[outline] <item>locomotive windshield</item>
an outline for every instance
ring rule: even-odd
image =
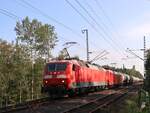
[[[48,71],[65,71],[65,70],[67,66],[67,64],[63,63],[52,63],[48,64]]]

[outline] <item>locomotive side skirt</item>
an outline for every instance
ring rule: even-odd
[[[82,82],[76,83],[74,82],[71,84],[72,88],[79,88],[86,87],[99,86],[106,86],[107,84],[107,82]]]

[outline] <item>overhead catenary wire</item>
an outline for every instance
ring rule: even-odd
[[[50,16],[43,11],[38,8],[34,6],[28,2],[24,0],[20,0],[15,0],[20,4],[20,3],[21,2],[31,8],[33,9],[44,17],[52,21],[66,29],[70,31],[74,34],[79,37],[84,41],[85,41],[83,36],[79,33],[75,31],[75,30],[63,23],[59,21],[53,17]],[[90,42],[93,46],[98,47],[97,45],[92,42]],[[20,2],[19,2],[17,1],[20,1]]]
[[[21,0],[23,1],[27,3],[25,0]],[[29,5],[30,5],[30,4],[29,3]],[[32,5],[31,4],[31,6],[32,6]],[[46,16],[46,15],[45,14],[45,16]]]
[[[91,62],[95,61],[97,59],[107,53],[109,53],[105,50],[104,50],[101,52],[90,61]]]
[[[108,38],[109,36],[109,38],[112,42],[113,43],[114,43],[116,47],[117,47],[119,51],[122,51],[118,48],[123,48],[117,43],[115,43],[117,42],[113,40],[110,35],[106,32],[104,28],[105,27],[106,28],[106,24],[105,26],[103,23],[104,27],[102,26],[96,21],[96,20],[88,11],[78,0],[75,0],[78,5],[85,11],[88,15],[95,23],[104,33]],[[109,31],[110,31],[110,30],[109,29]]]
[[[99,9],[101,10],[104,16],[107,20],[109,23],[109,25],[113,28],[114,28],[114,33],[115,33],[117,37],[120,37],[120,33],[119,35],[118,31],[116,31],[116,28],[115,30],[114,25],[113,23],[105,11],[100,3],[100,1],[98,0],[94,0]],[[127,45],[124,41],[123,44],[124,45],[127,47],[126,45]],[[119,43],[123,43],[121,42],[119,41]],[[121,47],[123,48],[122,45]]]
[[[85,16],[81,13],[80,12],[76,7],[73,6],[75,5],[70,4],[72,3],[67,0],[65,0],[78,14],[92,27],[97,33],[104,37],[101,33],[99,33],[98,29],[92,24],[90,22]],[[108,40],[104,38],[105,42],[106,41]]]
[[[85,3],[87,6],[95,16],[100,22],[101,20],[101,23],[105,30],[109,31],[112,35],[113,36],[114,35],[111,29],[103,22],[101,17],[100,17],[92,7],[86,0]],[[119,46],[124,49],[124,48],[121,44],[119,40],[120,45]],[[120,37],[116,31],[115,32],[118,38],[119,37]],[[116,36],[112,37],[116,39]],[[110,22],[112,23],[111,20]],[[124,43],[123,45],[125,45]],[[105,16],[105,15],[104,14],[104,16]],[[112,24],[112,26],[113,26],[113,25]],[[117,44],[118,46],[118,43]]]
[[[122,54],[120,51],[118,51],[118,48],[114,47],[114,45],[109,41],[111,40],[109,40],[101,33],[99,31],[93,24],[91,24],[89,20],[81,13],[80,12],[72,3],[67,0],[64,0],[79,14],[92,28],[101,36],[102,36],[105,41],[109,43],[111,47],[112,47],[117,51],[121,53]],[[90,19],[91,17],[93,21],[97,24],[97,23],[93,17],[89,15],[91,14],[88,13],[88,11],[84,11],[87,12],[90,17]],[[85,8],[84,10],[86,10]],[[78,0],[76,0],[76,1],[77,1]],[[81,5],[81,4],[80,3],[80,5]]]
[[[40,10],[40,9],[35,7],[28,2],[24,0],[19,0],[22,2],[27,5],[33,9],[37,11],[43,16],[58,24],[69,30],[77,35],[79,35],[79,34],[75,32],[77,31],[75,31],[61,22],[52,17],[48,15],[44,12]]]
[[[21,17],[20,17],[13,13],[5,9],[0,9],[0,13],[12,19],[13,20],[17,21],[21,20]],[[62,42],[66,43],[64,42],[69,41],[68,39],[63,36],[59,35],[57,36],[60,37],[65,40]],[[83,50],[85,49],[85,47],[81,47],[81,45],[78,47]]]
[[[85,3],[87,6],[95,16],[99,21],[102,20],[101,18],[95,11],[90,4],[86,1],[85,2]],[[101,24],[106,28],[104,29],[108,29],[108,27],[104,24],[105,23],[101,21]]]
[[[19,17],[16,15],[4,9],[0,9],[0,13],[14,20],[21,20],[21,17]]]
[[[98,57],[91,62],[94,62],[102,58],[105,58],[106,55],[110,53],[107,53],[103,54],[103,55]]]
[[[16,20],[14,17],[2,11],[0,11],[0,13],[14,20],[15,19]]]
[[[20,19],[22,18],[18,16],[11,12],[4,9],[0,9],[0,13],[16,21],[22,20]],[[57,36],[62,38],[66,40],[63,42],[68,41],[70,41],[68,39],[62,36],[59,35]],[[80,49],[84,50],[82,49],[85,49],[85,46],[84,48],[80,46],[79,45]]]
[[[111,21],[111,20],[107,15],[102,6],[98,0],[94,0],[99,9],[102,11],[106,19],[108,20],[112,27],[114,26],[112,22]]]
[[[133,51],[128,48],[127,49],[127,53],[128,52],[133,55],[140,59],[140,60],[144,61],[144,59],[139,56],[133,52],[131,52]]]

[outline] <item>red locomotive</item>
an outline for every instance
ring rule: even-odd
[[[127,84],[132,81],[129,81],[129,77],[128,75],[116,72],[110,70],[106,70],[97,66],[89,64],[79,60],[58,60],[56,61],[52,61],[46,64],[43,79],[43,90],[44,92],[48,92],[50,95],[57,94],[67,94],[71,96],[71,95],[78,94],[82,93],[87,92],[90,90],[96,90],[104,88],[108,88],[125,84]]]

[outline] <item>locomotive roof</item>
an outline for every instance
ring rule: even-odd
[[[73,63],[77,65],[81,65],[76,61],[78,60],[54,60],[47,62],[50,63],[63,63],[68,62]]]
[[[47,62],[50,63],[66,63],[67,62],[78,65],[79,66],[85,67],[97,70],[101,70],[110,72],[111,73],[115,73],[119,75],[122,75],[129,78],[130,76],[128,74],[117,72],[111,70],[107,70],[102,67],[98,65],[88,63],[82,60],[70,59],[72,60],[54,60]]]
[[[68,62],[75,64],[79,66],[86,67],[97,70],[101,70],[105,71],[105,69],[99,66],[93,65],[84,61],[80,60],[53,60],[47,63],[61,63],[59,62],[63,63]]]

